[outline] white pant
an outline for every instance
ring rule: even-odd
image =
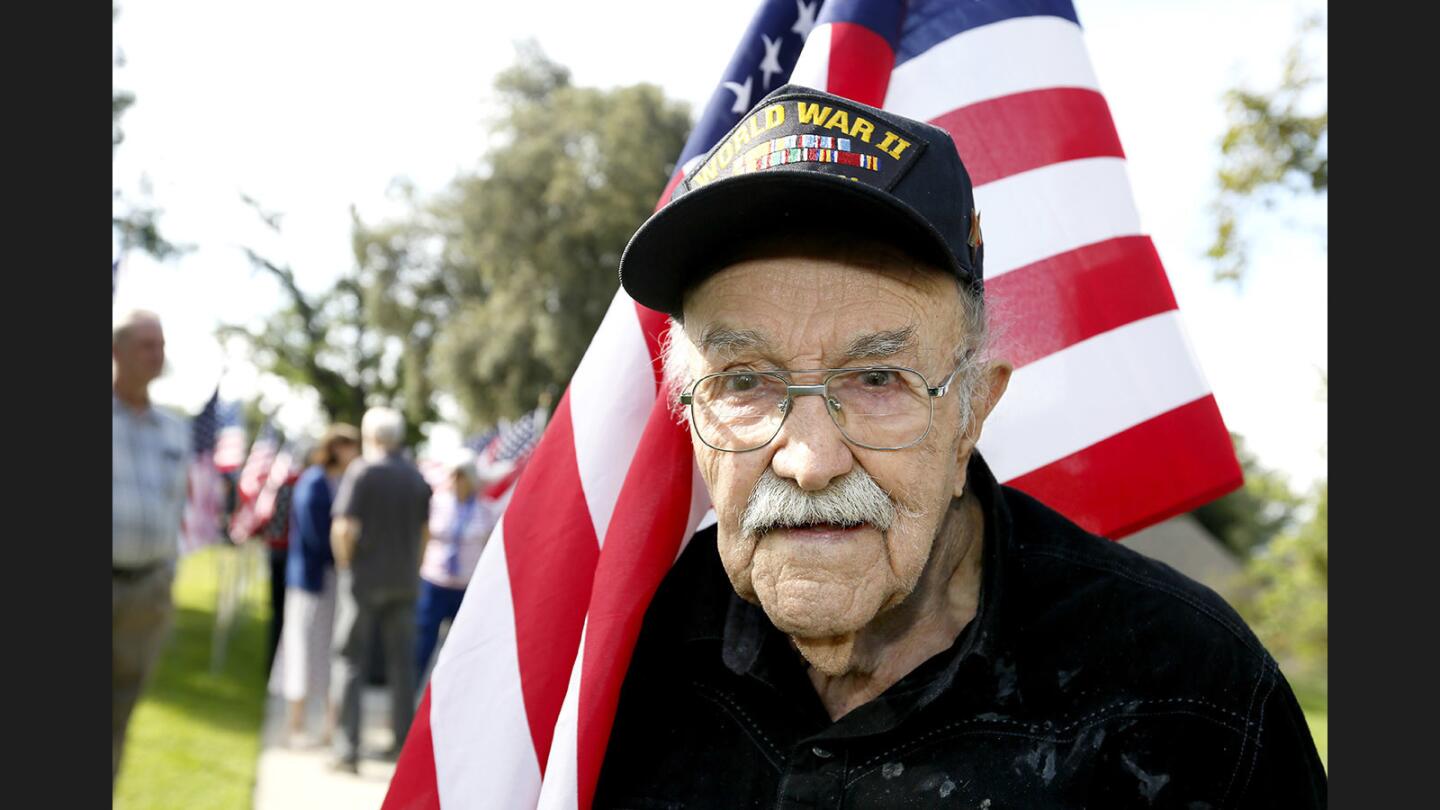
[[[319,594],[288,586],[285,594],[285,619],[282,631],[282,694],[287,700],[296,701],[309,697],[324,701],[329,694],[331,649],[335,622],[336,598],[335,571],[327,568]]]

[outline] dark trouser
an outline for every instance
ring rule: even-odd
[[[332,694],[339,710],[335,752],[342,761],[358,762],[361,721],[361,695],[365,665],[369,657],[370,640],[378,629],[386,663],[387,681],[391,699],[391,722],[396,750],[402,745],[410,726],[415,706],[415,674],[412,670],[414,645],[415,602],[414,595],[358,594],[354,591],[352,573],[344,569],[337,571],[337,606],[334,667],[332,673]]]
[[[270,574],[271,617],[268,653],[264,672],[267,679],[273,668],[274,660],[283,631],[286,579],[286,571],[288,560],[288,549],[269,547]]]
[[[453,621],[458,613],[465,590],[440,586],[421,579],[416,619],[415,671],[417,679],[425,672],[435,648],[441,623],[447,620]]]
[[[122,757],[126,732],[132,711],[160,653],[173,616],[171,589],[174,573],[173,563],[162,563],[149,569],[128,572],[116,571],[112,580],[112,792]]]

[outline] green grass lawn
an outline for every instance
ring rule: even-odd
[[[1305,707],[1305,716],[1320,757],[1328,773],[1328,711],[1324,709],[1313,709]]]
[[[158,808],[245,810],[251,806],[265,698],[264,662],[269,608],[266,594],[268,579],[261,554],[243,557],[254,565],[230,635],[224,667],[217,674],[210,671],[211,648],[221,556],[232,564],[239,558],[239,549],[214,546],[192,554],[180,561],[174,591],[176,606],[174,627],[154,674],[132,716],[113,805],[118,810],[147,810]]]
[[[1319,755],[1328,772],[1328,685],[1324,679],[1307,679],[1303,677],[1293,677],[1290,681],[1297,700],[1303,711]]]

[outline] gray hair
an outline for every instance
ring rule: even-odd
[[[397,450],[402,444],[405,432],[404,418],[398,411],[387,407],[373,407],[366,411],[362,419],[361,428],[362,438],[387,451]]]
[[[956,279],[965,331],[959,346],[955,349],[953,358],[958,369],[952,380],[951,392],[960,402],[962,432],[969,427],[973,415],[971,402],[984,381],[981,371],[989,358],[991,333],[983,291],[976,285],[971,285]],[[692,382],[690,364],[695,348],[679,319],[672,316],[660,342],[660,353],[662,364],[662,391],[674,417],[682,424],[688,423],[689,411],[679,401],[679,397]]]
[[[158,315],[151,311],[140,309],[133,309],[126,312],[112,323],[112,348],[117,345],[133,331],[136,327],[147,324],[153,324],[160,327],[160,319]]]
[[[782,478],[767,466],[752,490],[741,518],[741,531],[744,536],[758,537],[775,528],[807,526],[814,524],[832,524],[847,527],[869,524],[882,531],[888,531],[898,515],[912,514],[910,510],[895,503],[890,496],[862,467],[856,466],[847,473],[832,480],[827,487],[818,491],[806,491],[793,481]]]

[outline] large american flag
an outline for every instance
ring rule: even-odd
[[[220,407],[217,388],[215,392],[192,422],[192,456],[187,472],[187,499],[182,516],[180,539],[182,553],[188,553],[221,539],[221,515],[224,505],[223,481],[214,461]]]
[[[1166,276],[1135,209],[1120,143],[1089,60],[1074,9],[1069,0],[829,0],[771,0],[762,4],[678,162],[705,153],[765,93],[789,80],[934,123],[950,131],[974,182],[985,225],[987,292],[1003,355],[1017,366],[1007,394],[986,425],[980,448],[999,479],[1030,492],[1094,532],[1118,537],[1203,503],[1237,486],[1242,478],[1216,404],[1189,347]],[[645,608],[661,578],[710,508],[686,435],[660,396],[657,348],[666,320],[618,292],[485,551],[435,669],[386,797],[385,808],[589,808],[620,688]]]

